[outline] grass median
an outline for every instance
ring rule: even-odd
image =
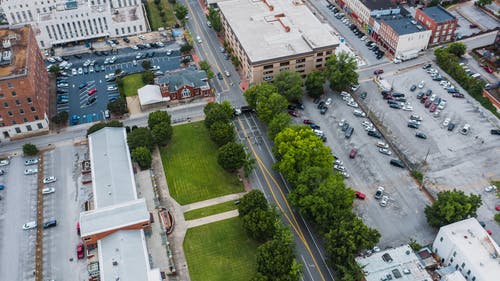
[[[189,229],[186,234],[183,247],[189,268],[190,277],[192,281],[217,281],[221,280],[242,281],[250,280],[256,273],[256,264],[255,259],[257,252],[258,243],[248,237],[243,228],[240,217],[233,218]]]
[[[149,22],[152,30],[158,30],[158,28],[162,27],[166,28],[175,26],[176,20],[173,10],[173,6],[166,0],[161,0],[162,11],[160,11],[157,6],[154,2],[154,0],[148,0],[146,3],[146,11]],[[161,13],[165,13],[162,19]]]
[[[196,122],[183,125],[174,126],[172,139],[169,145],[161,150],[161,156],[170,194],[176,199],[179,204],[183,205],[187,204],[243,191],[243,185],[239,180],[235,174],[229,173],[222,169],[217,162],[218,147],[210,140],[207,130],[202,122]]]
[[[192,220],[217,214],[237,209],[237,206],[234,201],[230,201],[222,203],[215,205],[213,205],[208,207],[197,209],[190,211],[184,213],[185,220]]]
[[[135,73],[137,74],[133,74],[127,75],[122,78],[123,80],[123,86],[121,90],[122,91],[124,91],[125,96],[137,96],[137,90],[142,87],[144,86],[144,84],[142,80],[142,73]]]

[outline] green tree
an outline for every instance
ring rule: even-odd
[[[272,239],[275,234],[278,217],[278,215],[275,210],[271,209],[264,210],[260,209],[257,209],[247,214],[242,218],[243,226],[249,236],[255,240],[260,242],[264,242]]]
[[[148,125],[149,129],[153,129],[154,126],[161,123],[166,123],[171,124],[171,116],[165,111],[159,110],[155,110],[157,111],[151,112],[148,116]]]
[[[236,55],[232,55],[231,58],[231,60],[235,68],[238,68],[241,64],[241,63]]]
[[[317,98],[321,96],[323,93],[323,87],[325,80],[325,78],[322,71],[317,70],[313,70],[312,72],[307,75],[305,83],[306,89],[309,96],[313,98]]]
[[[184,20],[188,13],[188,9],[184,6],[180,4],[176,4],[174,8],[175,15],[178,20]]]
[[[115,114],[120,115],[124,114],[128,112],[126,100],[122,97],[121,97],[117,99],[117,100],[109,102],[107,106],[107,108],[111,113]]]
[[[261,96],[268,96],[272,94],[273,93],[277,93],[278,91],[276,87],[272,84],[266,83],[260,83],[262,84],[257,84],[247,89],[244,93],[245,98],[247,102],[250,107],[255,109],[257,106],[257,101],[260,95]]]
[[[142,147],[136,147],[131,153],[131,157],[134,161],[138,163],[141,169],[147,169],[151,167],[152,160],[152,156],[150,150],[146,147],[140,146]]]
[[[143,69],[143,70],[147,71],[145,70],[150,70],[152,66],[152,64],[150,60],[143,60],[141,64],[141,65]]]
[[[235,135],[234,128],[232,124],[228,122],[224,122],[218,121],[214,123],[210,127],[209,131],[209,135],[210,137],[215,143],[219,147],[224,145],[235,140]]]
[[[229,172],[233,172],[242,167],[246,158],[246,154],[243,146],[234,142],[230,142],[219,148],[219,152],[217,161],[220,166]]]
[[[153,149],[154,142],[152,136],[152,135],[149,129],[145,127],[140,127],[131,131],[127,136],[127,140],[129,147],[131,151],[138,147],[145,147],[149,149],[151,152]]]
[[[62,111],[52,117],[52,122],[59,125],[64,124],[66,124],[69,118],[69,115],[67,111]]]
[[[204,108],[205,118],[204,123],[207,129],[208,128],[209,129],[212,125],[214,123],[219,121],[224,123],[228,123],[231,121],[232,113],[232,108],[230,112],[229,111],[227,107],[227,106],[216,103],[210,103]]]
[[[246,215],[258,209],[266,211],[268,208],[268,203],[264,195],[261,191],[257,189],[253,189],[242,197],[238,206],[239,217],[242,218]]]
[[[432,0],[427,4],[427,8],[428,7],[436,6],[440,4],[440,0]]]
[[[172,137],[173,132],[173,128],[169,122],[160,122],[162,123],[155,124],[152,129],[151,132],[153,139],[154,143],[155,143],[159,146],[165,146],[168,144]]]
[[[492,0],[479,0],[474,3],[477,4],[479,6],[483,7],[483,6],[491,4],[494,1]]]
[[[258,116],[264,123],[269,123],[274,116],[285,111],[287,107],[288,103],[285,97],[277,93],[273,93],[269,95],[260,95],[258,99],[256,110]]]
[[[114,72],[114,74],[118,76],[122,71],[122,69],[121,68],[117,68]]]
[[[222,29],[222,24],[220,18],[220,16],[216,9],[214,9],[211,5],[209,9],[208,20],[209,20],[212,27],[216,32],[220,32]]]
[[[274,77],[274,81],[273,84],[277,87],[278,93],[285,97],[289,101],[293,101],[297,100],[301,98],[303,93],[302,84],[303,83],[302,78],[299,73],[290,71],[282,71]]]
[[[186,53],[190,52],[193,48],[193,46],[191,44],[187,43],[182,45],[181,45],[180,49],[181,53]]]
[[[36,145],[29,143],[27,143],[22,146],[23,151],[24,155],[29,156],[34,156],[38,154],[38,147],[37,149]]]
[[[106,122],[100,122],[93,125],[87,130],[87,136],[105,127],[123,127],[123,123],[119,121],[115,120],[105,123]]]
[[[142,80],[144,84],[153,84],[154,80],[154,74],[151,70],[147,70],[142,73]]]
[[[265,276],[258,272],[249,280],[252,281],[269,281],[269,279]]]
[[[331,89],[339,92],[346,89],[352,85],[358,83],[358,75],[356,71],[357,67],[357,63],[355,57],[352,56],[345,52],[342,52],[337,55],[333,55],[329,57],[326,63],[326,78],[330,83]]]
[[[330,153],[330,149],[323,145],[322,141],[317,137],[309,127],[303,126],[292,126],[285,129],[275,137],[275,144],[274,153],[277,159],[277,162],[275,166],[286,178],[292,185],[295,185],[298,179],[299,174],[308,167],[316,166],[332,170],[333,157]]]
[[[49,68],[49,72],[55,77],[58,76],[59,73],[61,69],[60,68],[58,65],[53,65]]]
[[[476,217],[478,208],[482,205],[482,200],[480,195],[471,194],[469,197],[462,191],[452,190],[454,191],[445,191],[438,193],[438,199],[424,209],[429,224],[434,227],[440,227],[446,225],[472,217]]]
[[[251,153],[246,153],[246,157],[243,166],[244,171],[244,175],[247,179],[254,168],[254,165],[256,161],[255,158],[253,158]]]
[[[214,76],[214,74],[210,65],[207,61],[204,60],[199,62],[200,69],[204,70],[207,74],[208,79],[212,79]]]
[[[277,134],[286,128],[290,126],[292,122],[291,117],[289,114],[282,112],[277,114],[276,114],[269,123],[268,127],[268,131],[269,137],[273,141]]]
[[[281,281],[296,281],[300,279],[300,266],[297,265],[295,261],[295,256],[293,244],[288,241],[280,239],[273,239],[259,246],[257,250],[257,268],[258,272],[265,276],[270,280]]]
[[[458,42],[453,42],[455,43],[450,43],[446,49],[447,49],[447,53],[448,52],[455,55],[455,56],[460,57],[464,55],[466,53],[467,47],[464,43]]]

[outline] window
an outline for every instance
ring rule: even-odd
[[[319,52],[321,53],[317,53],[317,56],[323,56],[323,52]]]
[[[295,68],[297,69],[306,67],[305,66],[305,64],[299,64],[298,66],[297,64]]]
[[[24,123],[28,122],[28,119],[27,118],[23,118],[23,122],[26,122]]]
[[[37,115],[35,115],[34,118],[35,120],[39,120],[39,116]]]
[[[300,59],[298,59],[297,58],[296,63],[300,63],[305,62],[306,59],[304,58]]]
[[[30,108],[32,112],[35,112],[36,111],[35,107],[32,107]]]
[[[15,128],[16,133],[21,133],[21,129],[18,127]],[[15,124],[15,121],[13,121],[13,124]]]
[[[9,117],[12,117],[13,115],[11,111],[7,111],[9,112],[7,113]]]
[[[474,281],[476,280],[476,277],[474,275],[471,280]]]
[[[37,125],[38,129],[42,129],[43,127],[42,123],[37,123]]]
[[[13,84],[9,82],[8,84],[7,82],[7,84],[9,88],[13,88]]]
[[[274,73],[273,72],[273,70],[269,70],[271,71],[265,71],[263,74],[265,75]]]
[[[28,97],[27,99],[26,99],[28,103],[32,103],[32,99]]]
[[[287,66],[291,63],[287,62],[284,62],[280,63],[280,66]]]
[[[318,64],[314,67],[319,68],[323,67],[322,66],[322,64]]]
[[[455,267],[456,271],[457,270],[459,266],[458,263]]]
[[[456,257],[456,251],[453,252],[453,257]]]
[[[19,113],[22,114],[26,113],[23,111],[25,110],[21,108],[20,110],[19,108]]]
[[[8,108],[9,106],[10,105],[6,102],[3,103],[3,104],[5,108]]]
[[[273,68],[273,67],[272,63],[271,65],[266,65],[262,68],[267,69]]]
[[[0,93],[0,98],[4,98],[4,94],[2,93]]]
[[[16,106],[20,106],[21,104],[19,100],[15,100]]]
[[[470,275],[471,271],[472,270],[468,270],[467,273],[467,275]]]
[[[27,125],[26,127],[27,131],[32,131],[32,129],[31,125]]]
[[[18,94],[14,91],[12,91],[11,94],[12,96],[16,96]]]
[[[262,78],[264,79],[262,80],[267,81],[271,81],[273,78],[273,76],[266,76]]]
[[[465,262],[463,262],[461,266],[461,268],[464,268],[465,264]]]
[[[452,257],[450,260],[450,263],[452,263],[454,259]]]
[[[183,98],[186,98],[191,96],[191,93],[189,89],[185,88],[186,89],[183,89],[181,93]]]
[[[326,55],[331,55],[332,53],[331,49],[330,51],[326,51]]]
[[[323,58],[320,58],[316,59],[316,62],[322,62],[323,60]]]

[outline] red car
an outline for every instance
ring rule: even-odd
[[[97,89],[95,88],[92,89],[88,91],[88,96],[90,96],[94,95],[97,91]]]
[[[464,98],[464,95],[461,93],[455,93],[451,95],[454,97],[457,98]]]
[[[486,230],[489,235],[491,236],[492,235],[492,231],[488,229],[489,230]]]
[[[434,112],[437,108],[437,105],[433,103],[430,107],[430,112]]]
[[[479,27],[475,24],[470,24],[469,27],[472,28],[477,28]]]
[[[289,109],[288,114],[289,114],[294,117],[299,117],[299,115],[296,111],[290,110]]]
[[[357,153],[357,149],[353,148],[350,153],[349,156],[352,160],[353,159],[355,158]]]
[[[81,243],[79,244],[78,244],[76,248],[77,254],[78,259],[83,259],[84,257],[84,247],[82,243]]]
[[[494,71],[492,68],[487,65],[484,65],[483,68],[489,73],[493,73]]]
[[[384,73],[384,70],[382,69],[378,69],[374,71],[375,76],[376,75],[379,75]]]
[[[310,124],[314,124],[314,122],[313,121],[308,119],[304,119],[303,122],[303,123],[307,125]]]
[[[425,108],[429,108],[431,106],[432,102],[429,98],[428,100],[425,101]]]
[[[496,205],[495,209],[497,210],[495,211],[500,211],[500,205]]]
[[[355,194],[356,198],[363,200],[367,197],[366,196],[364,193],[357,191],[355,191]]]
[[[77,233],[80,237],[80,225],[78,221],[76,227],[77,231]]]

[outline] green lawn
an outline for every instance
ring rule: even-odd
[[[122,87],[125,94],[125,96],[136,96],[137,94],[137,90],[142,87],[144,86],[144,84],[142,80],[142,74],[140,73],[136,73],[138,74],[133,74],[125,76],[123,79],[123,87]]]
[[[190,276],[192,281],[248,281],[256,272],[256,255],[258,243],[249,238],[243,228],[240,218],[237,217],[193,228],[187,230],[183,246],[189,269]]]
[[[182,205],[243,191],[243,185],[235,175],[227,172],[221,168],[217,162],[217,158],[218,148],[209,138],[207,130],[202,122],[196,122],[173,127],[173,136],[169,145],[160,151],[170,194]]]
[[[166,28],[174,26],[176,22],[175,13],[174,15],[173,6],[166,0],[162,0],[161,2],[163,6],[163,11],[165,12],[166,20],[166,24],[164,24],[162,19],[160,15],[160,12],[157,7],[153,0],[148,0],[146,6],[146,10],[150,25],[153,30],[158,30],[158,28],[162,27]]]
[[[233,201],[229,201],[227,202],[222,203],[215,205],[213,205],[208,207],[197,209],[190,211],[184,213],[185,220],[191,220],[200,218],[217,214],[237,209],[237,205]]]

